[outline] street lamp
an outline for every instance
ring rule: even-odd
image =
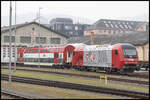
[[[10,1],[10,9],[9,22],[10,26],[9,24],[9,83],[11,83],[11,28],[12,14],[12,1]]]
[[[39,65],[39,69],[40,67],[40,44],[41,40],[40,39],[40,9],[41,9],[43,8],[39,7],[39,61],[38,59]]]
[[[15,55],[14,66],[14,70],[16,73],[16,53],[17,55],[16,48],[16,0],[15,3]]]

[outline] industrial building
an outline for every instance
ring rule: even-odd
[[[103,19],[101,19],[97,21],[87,29],[84,32],[84,36],[90,35],[92,31],[93,32],[94,32],[95,35],[99,35],[108,34],[106,35],[113,34],[121,34],[133,32],[148,32],[149,30],[149,23],[147,22],[135,21],[119,20]]]

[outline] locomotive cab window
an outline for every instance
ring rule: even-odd
[[[123,50],[124,57],[127,58],[137,58],[138,57],[137,53],[136,48],[132,46],[126,45],[127,46],[122,46]]]
[[[115,50],[115,55],[118,55],[118,50]]]

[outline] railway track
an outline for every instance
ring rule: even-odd
[[[149,79],[149,75],[142,74],[136,73],[120,74],[118,73],[107,73],[107,74],[112,75],[126,76],[131,77],[135,77],[140,78]],[[55,66],[49,67],[51,66],[46,66],[42,67],[41,65],[41,68],[45,68],[56,69],[64,69],[64,67],[59,67],[57,66],[53,67]],[[19,65],[22,67],[28,67],[33,68],[37,68],[37,66],[32,66],[34,65],[30,66],[32,65]],[[97,73],[106,74],[105,72],[94,72]],[[2,67],[4,64],[1,64]],[[92,72],[94,71],[90,71],[88,72]],[[8,67],[7,65],[6,67]]]
[[[137,78],[149,79],[149,75],[145,75],[145,74],[139,74],[139,73],[128,73],[128,74],[119,74],[119,73],[106,73],[110,75],[118,75],[124,77],[124,76],[128,76],[128,77],[136,77]],[[49,68],[49,69],[65,69],[61,67],[58,67],[56,66],[56,67],[50,67],[50,66],[41,67],[41,68],[45,68],[46,69],[46,68]],[[30,66],[29,65],[28,66],[27,65],[25,66],[25,65],[21,65],[21,66],[19,66],[19,67],[25,67],[25,68],[37,68],[37,66]],[[95,73],[106,74],[105,72],[95,72]],[[3,66],[2,68],[6,68],[7,67],[8,68],[8,66],[3,66],[3,64],[0,65]],[[90,71],[90,72],[93,72],[93,71]],[[83,72],[81,71],[81,72]],[[18,67],[18,66],[17,66]],[[69,69],[68,70],[69,70]]]
[[[49,73],[63,75],[76,76],[82,77],[91,78],[99,79],[99,76],[93,76],[89,75],[77,74],[70,73],[56,72],[52,71],[48,70],[50,71],[35,70],[22,68],[20,69],[21,68],[17,68],[17,70],[24,71],[37,72],[45,73]],[[149,85],[149,82],[148,81],[136,80],[130,79],[116,78],[112,77],[108,77],[108,80],[117,81],[125,82],[132,83],[140,84]],[[9,69],[7,68],[2,68],[5,69]]]
[[[1,90],[1,94],[5,96],[7,96],[14,99],[14,98],[17,99],[35,99],[33,97],[24,95],[25,94],[18,93],[13,91],[2,89]]]
[[[132,91],[118,89],[105,87],[97,86],[88,85],[80,84],[65,82],[50,80],[46,80],[31,78],[24,77],[12,76],[12,82],[20,82],[39,85],[49,86],[63,88],[73,89],[85,91],[100,93],[105,93],[114,95],[118,95],[128,97],[137,98],[144,99],[149,98],[149,93],[140,92]],[[1,78],[3,80],[7,80],[8,82],[8,77],[10,76],[3,74],[2,73]]]

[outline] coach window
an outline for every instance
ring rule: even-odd
[[[54,53],[54,58],[58,58],[58,54],[56,53]]]
[[[53,52],[53,49],[51,47],[50,51]]]
[[[44,49],[41,49],[42,54],[44,51]]]
[[[59,56],[59,58],[62,58],[62,53],[60,53]]]
[[[6,55],[7,54],[3,53],[3,57],[6,57]]]
[[[47,49],[44,49],[45,54],[47,51]]]
[[[72,56],[71,55],[70,51],[69,53],[68,51],[68,57]]]
[[[115,50],[115,55],[118,55],[118,50]]]
[[[56,52],[58,52],[58,48],[56,48]]]

